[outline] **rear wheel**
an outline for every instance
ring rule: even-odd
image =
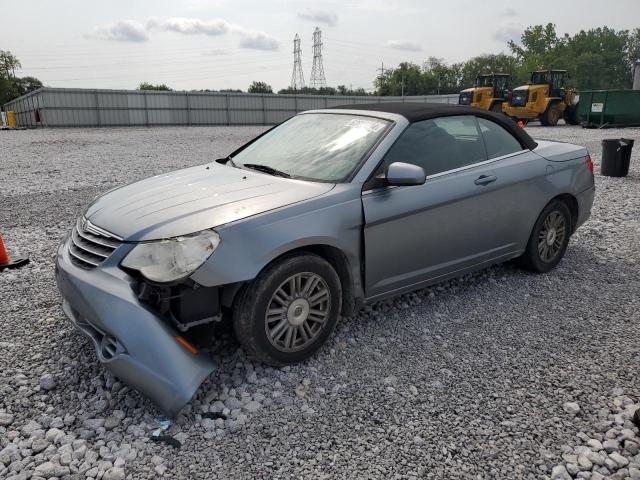
[[[558,264],[565,254],[571,232],[571,215],[568,206],[560,200],[554,200],[542,211],[535,224],[526,248],[525,252],[521,258],[521,262],[525,268],[538,272],[548,272]]]
[[[330,264],[317,255],[305,255],[288,257],[268,267],[252,282],[243,291],[235,303],[233,320],[236,337],[250,356],[272,366],[280,366],[300,362],[312,356],[325,342],[331,334],[337,322],[341,306],[341,284],[337,274]]]
[[[555,126],[558,122],[561,117],[562,112],[560,106],[558,102],[554,102],[549,105],[545,111],[540,117],[540,121],[543,126]]]

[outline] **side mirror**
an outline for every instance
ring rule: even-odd
[[[386,183],[390,186],[404,186],[421,185],[425,183],[426,179],[426,175],[422,167],[404,162],[394,162],[389,165],[386,172]]]

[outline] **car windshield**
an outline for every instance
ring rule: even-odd
[[[267,133],[232,157],[233,163],[239,167],[251,168],[264,172],[308,180],[330,182],[340,182],[346,180],[385,131],[391,122],[376,118],[348,114],[312,113],[295,116]]]

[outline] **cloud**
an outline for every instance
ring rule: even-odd
[[[246,31],[242,33],[243,37],[240,41],[240,48],[268,51],[275,51],[279,49],[279,41],[274,37],[263,32],[257,31]]]
[[[90,36],[111,40],[136,41],[147,41],[149,32],[172,32],[184,35],[197,35],[218,36],[233,34],[240,36],[240,48],[274,51],[279,49],[280,43],[278,39],[264,32],[248,29],[238,24],[231,23],[223,19],[202,20],[197,18],[175,17],[161,19],[153,17],[149,19],[144,27],[141,23],[129,20],[119,21],[112,25],[96,27]]]
[[[298,12],[297,15],[299,18],[313,22],[325,24],[329,26],[335,26],[338,21],[338,17],[335,13],[328,11],[323,11],[315,10],[313,11]]]
[[[514,17],[518,15],[518,14],[517,10],[511,7],[507,7],[502,13],[503,16],[510,17]]]
[[[91,33],[85,36],[105,40],[132,42],[144,42],[148,40],[148,36],[144,26],[140,23],[132,20],[121,20],[112,24],[104,26],[96,26]]]
[[[162,20],[155,18],[150,19],[147,23],[147,30],[167,31],[190,35],[203,34],[211,36],[223,35],[232,31],[234,27],[228,22],[222,19],[216,19],[204,21],[196,18],[174,17]]]
[[[389,40],[386,44],[387,47],[399,50],[410,51],[421,51],[422,47],[420,44],[413,42],[405,40]]]
[[[492,36],[494,40],[502,43],[506,43],[512,41],[519,42],[521,38],[524,28],[516,25],[510,24],[501,27],[494,31]]]

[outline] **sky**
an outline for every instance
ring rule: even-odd
[[[555,23],[559,33],[571,33],[598,26],[625,29],[640,28],[640,0],[543,0],[514,2],[505,0],[345,0],[341,1],[265,0],[29,0],[1,0],[0,50],[9,50],[21,60],[20,76],[34,76],[50,87],[133,89],[141,82],[164,83],[176,90],[188,90],[237,88],[246,90],[252,81],[266,81],[276,91],[290,84],[293,67],[293,37],[300,34],[305,81],[309,83],[312,66],[312,34],[316,26],[322,30],[324,68],[328,85],[370,89],[380,66],[392,67],[405,60],[420,64],[432,55],[452,64],[479,54],[507,52],[507,40],[517,40],[528,25]]]

